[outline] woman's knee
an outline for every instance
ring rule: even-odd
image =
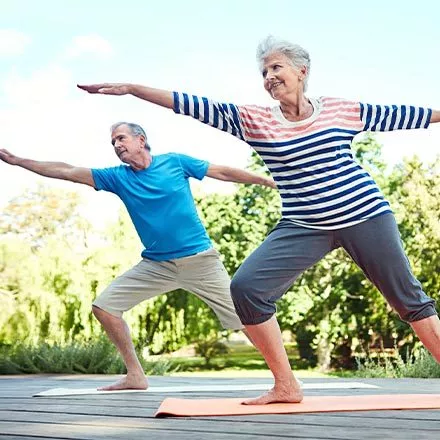
[[[238,274],[237,276],[234,276],[231,282],[231,295],[238,315],[242,323],[246,325],[253,325],[262,323],[271,317],[276,311],[276,307],[274,302],[269,300],[267,292],[256,287],[249,278]]]
[[[396,310],[401,319],[406,322],[410,323],[419,321],[432,316],[437,315],[435,304],[434,300],[429,298],[429,300],[417,306],[412,305],[408,306],[404,303],[399,305]]]
[[[248,284],[246,279],[238,274],[237,274],[232,278],[230,286],[231,295],[234,301],[239,301],[241,297],[245,294],[246,288]]]

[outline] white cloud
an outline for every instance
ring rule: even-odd
[[[75,87],[69,71],[59,65],[53,64],[34,71],[30,77],[23,76],[12,70],[2,84],[2,90],[4,94],[6,103],[15,107],[23,105],[24,111],[28,105],[47,102],[60,101],[64,100],[69,89]]]
[[[73,40],[71,44],[67,49],[66,55],[71,58],[78,57],[85,54],[91,55],[90,54],[98,56],[102,58],[110,58],[113,54],[113,49],[111,45],[107,40],[102,37],[98,35],[87,35],[85,36],[76,36]]]
[[[0,56],[18,55],[24,52],[25,47],[30,43],[30,38],[23,33],[15,30],[9,29],[0,29]]]

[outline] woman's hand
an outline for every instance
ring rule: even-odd
[[[100,93],[98,94],[121,95],[131,94],[131,85],[126,83],[100,83],[102,84],[82,85],[77,85],[77,87],[88,92],[89,93],[93,94]]]

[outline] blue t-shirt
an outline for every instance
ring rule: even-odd
[[[158,261],[163,261],[188,256],[208,249],[213,246],[198,215],[188,180],[189,176],[201,180],[206,174],[209,166],[208,162],[177,153],[170,153],[151,157],[152,161],[149,167],[140,171],[133,170],[130,166],[124,165],[101,169],[91,169],[96,189],[112,192],[119,196],[125,205],[141,240],[146,249],[141,253],[143,257]]]

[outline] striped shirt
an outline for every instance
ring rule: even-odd
[[[433,110],[414,106],[374,105],[327,97],[310,100],[314,109],[313,114],[305,120],[294,122],[286,120],[279,107],[243,106],[216,102],[203,97],[192,96],[184,93],[174,92],[174,109],[176,113],[192,116],[202,122],[229,133],[249,144],[261,157],[270,171],[278,187],[282,201],[282,216],[301,226],[312,228],[331,230],[350,226],[391,211],[389,204],[370,175],[355,161],[350,147],[354,136],[363,131],[389,131],[399,129],[428,128]]]

